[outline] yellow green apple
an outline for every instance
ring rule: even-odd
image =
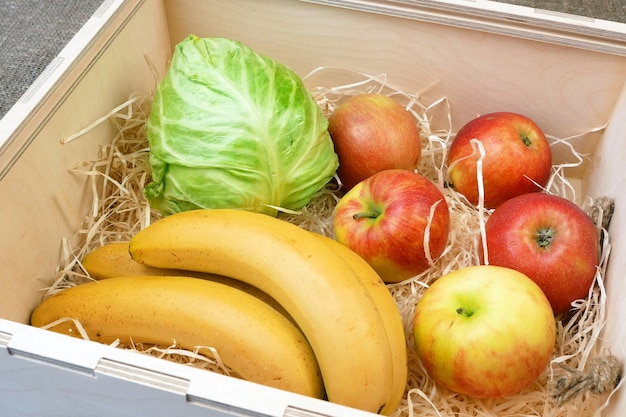
[[[416,306],[413,323],[413,329],[417,353],[429,376],[437,383],[454,392],[478,398],[494,399],[514,395],[530,386],[542,373],[548,365],[555,347],[555,320],[548,300],[537,284],[522,273],[508,268],[494,266],[478,265],[455,270],[439,278],[426,290]]]

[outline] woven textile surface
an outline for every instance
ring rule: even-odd
[[[498,0],[499,2],[504,3],[564,13],[595,18],[599,19],[626,23],[626,0]]]
[[[0,118],[4,115],[18,100],[102,3],[102,0],[0,0]]]

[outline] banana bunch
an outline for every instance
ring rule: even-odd
[[[225,324],[232,332],[246,337],[229,340],[230,347],[215,346],[205,340],[199,345],[215,347],[226,363],[245,378],[254,379],[237,368],[244,359],[223,354],[221,349],[242,349],[251,357],[248,366],[258,371],[257,382],[262,380],[268,364],[285,365],[283,378],[292,373],[300,380],[298,387],[308,386],[310,396],[319,397],[319,389],[313,388],[315,377],[321,377],[321,389],[328,401],[367,411],[388,415],[395,411],[404,395],[407,382],[407,355],[404,329],[398,309],[390,293],[376,272],[354,252],[331,239],[310,232],[290,223],[262,214],[230,209],[184,211],[164,218],[137,233],[129,243],[117,247],[118,261],[108,263],[110,269],[119,266],[120,270],[110,270],[98,255],[83,259],[84,269],[95,271],[101,281],[75,287],[48,298],[37,309],[56,313],[43,319],[33,312],[33,323],[46,324],[63,315],[68,316],[67,305],[80,305],[73,313],[80,319],[104,313],[105,301],[114,298],[115,288],[106,296],[92,298],[79,294],[72,300],[61,300],[56,306],[46,307],[47,302],[73,290],[90,285],[103,288],[109,281],[123,287],[122,279],[112,277],[131,268],[138,277],[123,277],[124,282],[134,281],[133,285],[160,286],[159,279],[173,283],[160,293],[145,292],[143,305],[130,308],[139,323],[143,321],[146,327],[133,327],[128,314],[97,324],[99,333],[119,337],[121,332],[136,340],[137,336],[170,338],[178,331],[206,335],[215,323],[202,324],[204,318],[211,317],[200,305],[209,304],[216,295],[186,288],[177,291],[175,281],[192,280],[228,286],[260,301],[298,329],[317,366],[313,367],[305,349],[278,353],[273,343],[260,336],[248,337],[254,329],[233,323]],[[293,345],[298,336],[276,326],[278,319],[273,316],[273,323],[260,328],[283,340],[283,344]],[[170,312],[157,320],[151,314],[164,306],[187,305],[189,317]],[[231,306],[251,319],[258,314],[259,306],[232,300]],[[158,271],[169,276],[144,279],[143,275],[154,275]],[[253,291],[263,294],[279,306],[273,306]],[[264,343],[248,345],[254,337],[259,337]],[[162,320],[177,325],[166,328],[160,324]],[[127,308],[135,301],[128,295]],[[171,275],[193,275],[188,279]],[[229,285],[233,280],[243,286]],[[307,377],[297,370],[308,371]],[[169,303],[165,303],[162,297],[168,297]],[[184,340],[176,335],[176,342]]]

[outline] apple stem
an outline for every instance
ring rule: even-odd
[[[471,311],[466,310],[464,307],[460,307],[456,309],[456,311],[459,315],[463,315],[467,317],[471,317],[473,314],[473,312]]]
[[[354,214],[352,216],[354,220],[357,220],[365,218],[375,218],[379,217],[381,213],[376,211],[364,211],[362,212],[358,212]]]
[[[522,139],[523,142],[526,147],[529,147],[532,143],[532,141],[527,137],[529,136],[523,136]]]
[[[554,230],[550,228],[543,228],[538,230],[537,229],[536,240],[537,243],[540,248],[545,248],[549,247],[552,242],[554,238]]]

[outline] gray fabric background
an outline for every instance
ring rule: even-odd
[[[0,0],[0,117],[2,117],[21,96],[101,4],[103,0]]]
[[[626,23],[626,0],[495,0],[503,3],[512,4],[529,7],[591,17],[599,19],[621,22]]]
[[[0,119],[10,109],[53,59],[101,4],[104,0],[0,0]],[[499,0],[504,3],[555,11],[626,23],[626,0]]]

